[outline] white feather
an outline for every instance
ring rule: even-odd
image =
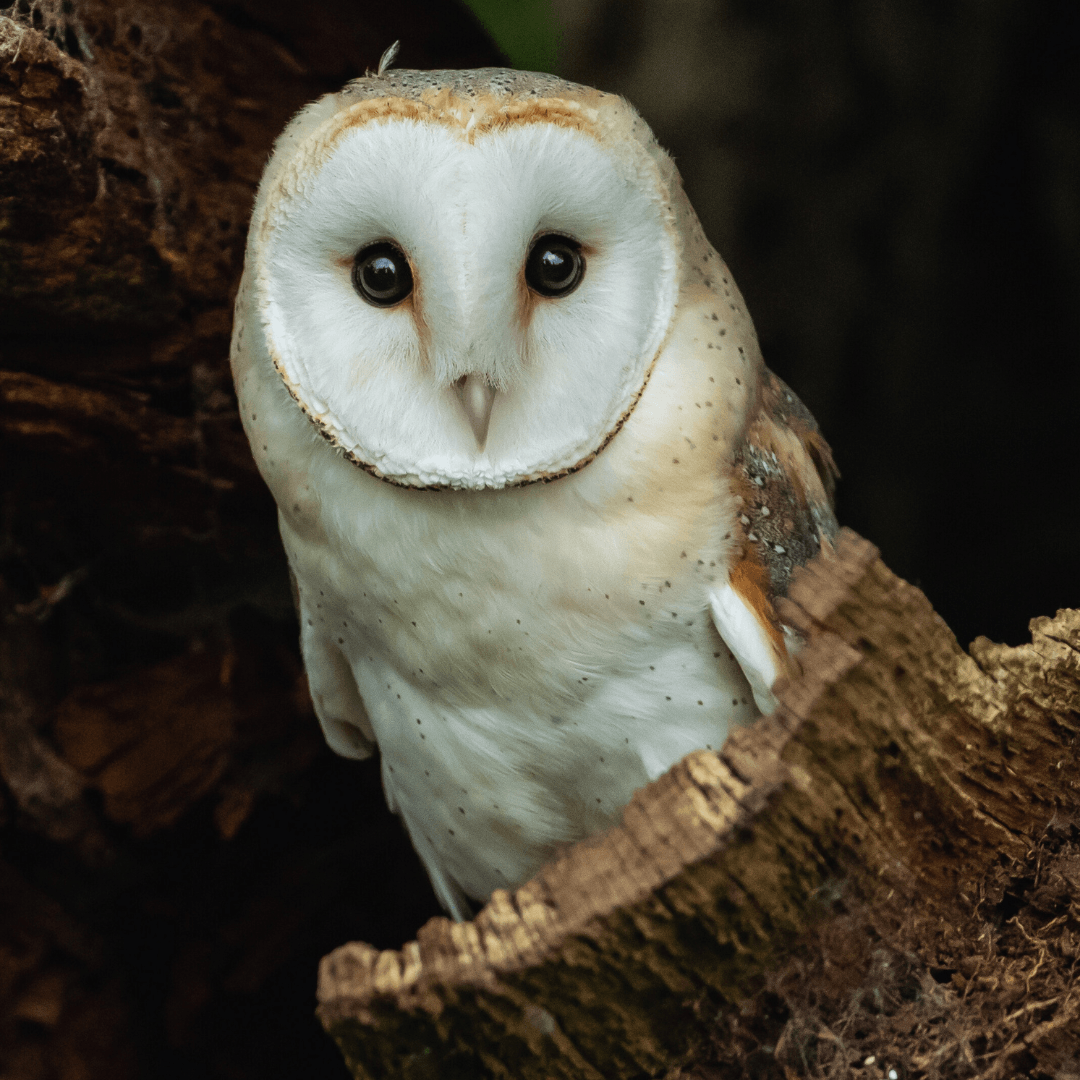
[[[393,65],[400,50],[400,41],[394,41],[383,53],[380,58],[377,68],[376,75],[380,77],[384,75]]]
[[[758,707],[765,715],[774,711],[776,704],[773,687],[779,673],[774,650],[767,633],[753,611],[727,581],[710,594],[710,608],[715,625],[720,635],[737,660],[752,689]]]

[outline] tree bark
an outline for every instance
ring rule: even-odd
[[[798,572],[782,615],[807,638],[797,660],[802,673],[779,687],[777,712],[732,735],[720,753],[696,751],[634,797],[617,829],[579,844],[514,893],[498,892],[471,924],[432,919],[399,953],[351,943],[325,957],[319,975],[319,1014],[357,1079],[429,1077],[602,1079],[742,1074],[700,1071],[721,1060],[733,1019],[760,1008],[760,995],[794,962],[822,966],[849,970],[839,983],[856,988],[867,974],[851,957],[850,932],[900,938],[937,919],[960,923],[986,902],[992,870],[1003,861],[1020,868],[1053,821],[1075,824],[1080,803],[1076,771],[1080,710],[1080,610],[1032,621],[1033,644],[1010,649],[979,638],[966,654],[919,590],[889,573],[872,544],[845,530],[834,553]],[[1059,1062],[1080,1049],[1080,987],[1073,980],[1052,1005],[1032,1010],[1025,1038],[1041,1023],[1045,1030],[1020,1048]],[[767,1047],[777,1076],[791,1074],[778,1039]],[[1017,1051],[984,1043],[993,1062],[1009,1062]],[[1070,899],[1057,927],[1080,928]],[[776,1034],[792,1038],[801,1018],[790,1014]]]
[[[341,1076],[336,1051],[312,1022],[311,973],[321,954],[351,931],[399,941],[437,907],[405,838],[384,805],[375,769],[338,762],[325,747],[307,695],[273,501],[258,475],[239,422],[227,363],[232,310],[254,190],[274,139],[301,105],[363,73],[398,36],[407,66],[449,68],[500,63],[500,55],[465,8],[451,0],[396,0],[392,6],[321,0],[298,5],[279,0],[23,0],[0,4],[0,1074],[27,1080]],[[367,872],[389,884],[385,899],[365,887]]]

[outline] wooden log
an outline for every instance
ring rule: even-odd
[[[696,751],[634,797],[615,830],[575,846],[514,893],[498,891],[471,924],[432,919],[400,952],[351,943],[326,956],[319,971],[319,1016],[357,1079],[434,1077],[566,1080],[680,1076],[705,1034],[750,998],[794,955],[859,903],[871,910],[941,910],[977,896],[990,867],[1004,858],[1023,861],[1052,817],[1080,810],[1075,760],[1080,721],[1080,610],[1032,621],[1032,644],[1010,649],[979,638],[966,654],[919,590],[890,573],[870,543],[845,530],[832,557],[822,557],[797,575],[782,616],[806,636],[797,676],[779,687],[777,712],[732,735],[719,753]]]

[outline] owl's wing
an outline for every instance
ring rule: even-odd
[[[327,743],[333,751],[347,758],[364,759],[372,755],[376,747],[375,736],[351,668],[345,656],[329,639],[313,633],[301,633],[301,647],[311,700]]]
[[[299,591],[295,575],[290,566],[289,573],[293,599],[301,627],[301,649],[309,692],[317,718],[330,748],[341,756],[354,759],[364,759],[371,756],[376,747],[375,735],[347,659],[328,637],[314,628],[314,620],[306,610]]]
[[[832,544],[838,529],[832,502],[838,473],[830,450],[810,412],[783,381],[766,369],[742,442],[735,453],[731,480],[736,501],[739,542],[727,581],[715,588],[710,595],[710,607],[717,630],[741,666],[762,713],[772,712],[776,704],[772,689],[775,679],[787,669],[794,636],[776,617],[775,599],[786,595],[792,571]]]

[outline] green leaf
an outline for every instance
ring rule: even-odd
[[[471,9],[514,68],[530,71],[556,72],[559,30],[548,0],[466,0],[467,6]]]

